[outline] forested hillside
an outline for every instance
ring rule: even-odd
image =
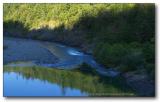
[[[4,36],[9,36],[22,37],[36,39],[40,40],[57,41],[69,45],[78,47],[87,52],[94,55],[96,60],[107,68],[115,68],[123,72],[136,71],[140,72],[147,73],[150,78],[154,79],[155,60],[155,5],[153,4],[4,4]]]

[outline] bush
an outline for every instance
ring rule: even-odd
[[[98,61],[104,65],[105,65],[106,68],[110,67],[117,68],[122,71],[130,71],[135,70],[139,68],[144,68],[144,58],[139,44],[135,43],[125,44],[126,43],[118,44],[111,44],[103,43],[100,49],[100,45],[99,47],[98,45],[96,49],[95,47],[95,51],[94,54],[97,60]],[[99,51],[96,50],[98,50],[99,48]]]
[[[103,43],[101,47],[99,46],[96,47],[95,50],[94,54],[97,60],[101,63],[102,63],[107,67],[115,67],[121,63],[121,57],[122,57],[128,53],[129,53],[127,46],[126,46],[122,44],[113,44]],[[99,50],[97,53],[96,50]]]
[[[144,65],[145,67],[144,62],[144,57],[143,57],[141,52],[133,51],[128,54],[124,56],[124,59],[123,57],[120,65],[120,70],[124,72],[137,70],[144,69]]]

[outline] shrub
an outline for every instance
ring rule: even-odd
[[[110,44],[104,43],[101,47],[100,49],[100,46],[96,46],[98,47],[94,49],[97,50],[99,49],[99,51],[95,51],[94,54],[97,60],[98,61],[104,65],[105,65],[106,69],[108,67],[115,67],[113,68],[117,67],[119,70],[124,71],[130,71],[135,70],[139,68],[144,68],[144,58],[139,44],[135,43],[125,44],[127,43],[115,44]]]
[[[128,46],[121,44],[109,44],[105,43],[100,47],[102,48],[97,47],[99,48],[95,48],[95,50],[99,50],[99,51],[94,53],[95,56],[98,61],[102,63],[107,67],[115,67],[121,63],[121,57],[122,57],[128,53],[129,53],[129,51]]]
[[[127,54],[122,58],[120,66],[120,70],[124,72],[130,71],[139,70],[143,68],[144,68],[145,64],[144,66],[144,57],[143,57],[141,52],[136,51],[132,51],[128,54]]]

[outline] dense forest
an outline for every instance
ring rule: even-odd
[[[140,73],[146,73],[154,81],[155,65],[155,4],[4,4],[3,8],[4,18],[3,27],[4,25],[4,36],[10,36],[28,38],[43,40],[60,42],[68,45],[77,47],[94,56],[96,60],[107,68],[111,67],[124,72],[136,71]]]

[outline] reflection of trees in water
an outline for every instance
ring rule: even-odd
[[[76,70],[71,71],[54,69],[48,68],[38,68],[40,67],[24,68],[16,67],[12,68],[8,67],[4,67],[4,71],[7,72],[16,72],[22,74],[22,76],[26,79],[38,79],[45,82],[46,81],[50,82],[51,83],[55,83],[61,86],[62,91],[63,95],[65,95],[67,88],[64,87],[76,88],[81,90],[81,92],[85,92],[93,94],[96,93],[106,93],[109,95],[118,94],[123,95],[125,92],[125,95],[132,93],[132,92],[125,84],[122,79],[118,78],[113,79],[105,78],[101,78],[100,76],[94,75],[85,74],[80,72]]]
[[[63,92],[61,92],[64,97],[66,93],[66,90],[65,85],[64,87],[62,83],[61,87],[61,91]]]

